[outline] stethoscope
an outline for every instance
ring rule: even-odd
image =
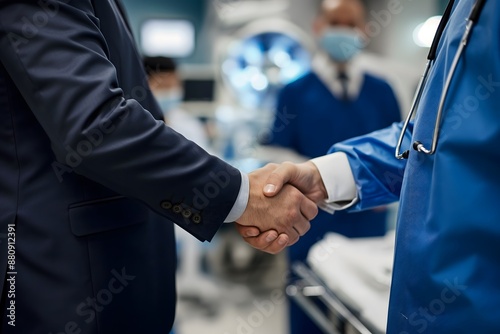
[[[456,53],[450,70],[445,82],[444,88],[440,98],[438,111],[435,122],[431,147],[430,149],[426,148],[422,142],[416,140],[413,144],[413,150],[424,153],[428,155],[433,155],[436,151],[444,106],[451,83],[458,64],[468,42],[473,28],[477,22],[486,0],[477,0],[472,9],[467,21],[466,29]],[[396,148],[395,155],[397,159],[408,159],[410,150],[400,153],[403,140],[410,121],[418,107],[431,69],[434,63],[438,46],[444,30],[450,19],[452,10],[455,0],[450,0],[438,28],[430,49],[427,59],[426,67],[421,79],[409,113],[404,123]]]

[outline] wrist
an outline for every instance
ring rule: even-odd
[[[328,193],[325,185],[321,176],[320,172],[318,168],[311,160],[308,161],[304,163],[305,167],[309,169],[310,176],[311,174],[312,176],[312,184],[316,185],[321,193],[322,198],[320,199],[325,201],[328,197]]]

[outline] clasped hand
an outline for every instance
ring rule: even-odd
[[[312,161],[300,164],[284,163],[282,165],[270,164],[249,174],[250,192],[247,208],[242,216],[237,222],[237,229],[247,243],[260,250],[274,254],[281,252],[284,248],[297,242],[310,228],[310,222],[318,213],[317,203],[327,197],[325,188],[318,171]]]

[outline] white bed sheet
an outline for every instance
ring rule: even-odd
[[[312,247],[308,255],[307,262],[311,268],[339,298],[345,304],[359,313],[360,319],[381,333],[385,333],[387,321],[390,285],[391,281],[394,249],[394,232],[390,231],[385,237],[371,238],[348,238],[335,233],[329,233]]]

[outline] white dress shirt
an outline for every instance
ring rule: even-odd
[[[313,59],[312,64],[312,70],[331,92],[336,98],[341,98],[343,94],[343,90],[341,82],[338,77],[340,73],[337,66],[325,52],[318,52]],[[349,99],[353,100],[357,98],[360,92],[364,79],[364,72],[360,65],[361,55],[357,55],[352,60],[345,64],[345,68],[344,73],[346,74],[348,79],[347,92]]]

